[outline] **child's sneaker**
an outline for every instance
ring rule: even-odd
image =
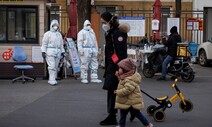
[[[153,127],[153,124],[149,123],[150,124],[144,127]]]

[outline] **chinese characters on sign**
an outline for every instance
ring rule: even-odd
[[[160,24],[159,20],[155,19],[153,20],[152,21],[152,30],[159,30],[159,22]]]
[[[187,30],[203,30],[203,20],[201,20],[197,18],[190,18],[186,20]]]
[[[67,48],[69,56],[72,66],[74,74],[79,73],[81,71],[80,66],[80,59],[78,55],[77,49],[76,48],[75,43],[72,38],[67,38]]]
[[[143,17],[120,17],[119,20],[120,23],[124,23],[129,24],[130,28],[130,32],[129,30],[128,36],[135,36],[133,37],[138,36],[136,37],[141,36],[145,36],[145,18]]]

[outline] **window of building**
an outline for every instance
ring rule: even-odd
[[[6,13],[6,8],[2,8],[4,7],[0,8],[0,18],[1,16],[0,21],[0,41],[5,41],[6,39],[6,24],[5,26],[6,22],[6,15],[5,11]]]
[[[0,43],[38,43],[38,11],[37,7],[29,6],[0,6],[0,28],[1,26],[0,33]]]
[[[66,5],[69,6],[70,4],[70,0],[66,0]]]
[[[106,7],[106,11],[111,12],[109,13],[115,14],[116,10],[116,7]]]
[[[56,0],[47,0],[47,3],[56,3]]]
[[[51,12],[50,21],[52,21],[54,19],[58,20],[59,24],[60,24],[61,11],[60,13],[61,9],[62,8],[58,5],[52,5],[51,8]]]
[[[170,7],[163,7],[161,8],[162,14],[162,24],[161,25],[162,29],[162,33],[165,34],[166,34],[167,30],[167,20],[170,16]]]

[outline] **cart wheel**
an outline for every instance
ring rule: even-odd
[[[32,80],[33,83],[35,80]]]
[[[180,101],[179,106],[183,111],[188,112],[192,110],[193,108],[193,103],[191,101],[187,100],[185,100],[186,105],[184,105],[182,101]]]
[[[152,116],[154,112],[153,110],[157,107],[155,105],[151,105],[147,107],[149,108],[146,109],[148,115]]]
[[[164,121],[166,116],[164,111],[160,110],[156,110],[153,115],[154,119],[158,122],[163,122]]]

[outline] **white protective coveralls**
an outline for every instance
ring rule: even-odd
[[[95,34],[92,28],[89,26],[88,25],[88,24],[92,25],[91,24],[89,20],[86,20],[84,23],[84,28],[78,33],[77,37],[77,41],[78,51],[80,56],[81,62],[81,82],[84,83],[88,83],[87,76],[88,78],[88,70],[90,67],[91,73],[91,82],[99,83],[103,82],[102,81],[98,79],[98,73],[97,75],[98,65],[97,57],[98,53],[98,46]]]
[[[56,85],[57,84],[56,77],[57,79],[57,75],[58,65],[61,58],[61,54],[66,52],[65,51],[63,45],[63,39],[61,34],[58,30],[58,29],[56,30],[53,29],[53,26],[57,25],[59,29],[59,25],[59,24],[57,20],[52,20],[50,27],[50,31],[47,31],[44,35],[42,42],[41,51],[46,53],[46,61],[48,65],[49,79],[48,83],[52,85]]]

